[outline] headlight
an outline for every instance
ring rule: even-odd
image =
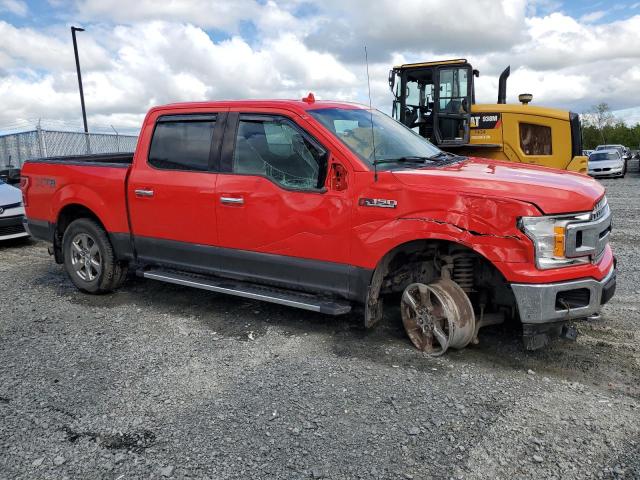
[[[587,221],[590,219],[590,213],[573,215],[529,217],[521,217],[519,224],[520,229],[531,239],[534,244],[535,250],[536,264],[539,269],[547,269],[585,263],[589,263],[589,257],[567,258],[565,254],[566,228],[569,223]]]

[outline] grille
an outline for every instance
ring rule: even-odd
[[[590,302],[590,291],[586,288],[579,289],[574,289],[557,293],[555,307],[557,311],[565,310],[569,308],[579,308],[588,306]]]
[[[21,202],[17,202],[19,203],[15,203],[6,205],[0,205],[0,208],[7,210],[14,208],[20,207],[21,206]]]
[[[23,226],[24,225],[19,224],[18,225],[2,226],[0,226],[0,237],[5,236],[18,234],[26,232]]]
[[[605,196],[596,203],[589,220],[585,222],[574,223],[567,225],[566,250],[566,257],[571,258],[590,256],[596,263],[600,258],[608,243],[611,229],[611,213]]]
[[[597,220],[604,216],[608,209],[608,204],[606,196],[605,195],[602,199],[597,202],[592,213],[592,220]]]

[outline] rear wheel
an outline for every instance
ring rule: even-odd
[[[119,262],[116,258],[112,246],[104,229],[96,221],[86,218],[82,218],[72,222],[65,231],[63,238],[64,266],[71,280],[77,288],[85,292],[97,294],[109,292],[120,286],[126,276],[127,266]]]

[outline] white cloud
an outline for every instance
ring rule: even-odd
[[[176,1],[138,0],[133,2],[129,0],[78,0],[76,3],[77,13],[80,19],[103,22],[109,20],[123,24],[133,24],[146,21],[161,20],[183,23],[192,23],[207,28],[212,28],[236,31],[237,23],[246,18],[252,12],[262,11],[262,5],[254,0],[236,0],[230,1],[208,0],[184,0]]]
[[[356,97],[358,84],[355,75],[329,54],[312,51],[292,34],[283,34],[254,48],[238,36],[216,44],[202,29],[189,25],[177,25],[164,22],[153,22],[130,26],[117,26],[105,42],[119,46],[113,54],[109,69],[83,69],[83,76],[89,121],[99,122],[108,121],[128,126],[131,118],[137,118],[153,105],[181,101],[194,101],[207,99],[288,97],[299,98],[310,90],[318,92],[320,96],[346,99]],[[78,97],[75,71],[72,67],[40,77],[12,75],[0,78],[0,100],[4,104],[0,116],[0,125],[13,122],[14,118],[33,118],[45,115],[64,118],[77,116]],[[72,52],[64,52],[72,59]]]
[[[65,28],[54,31],[37,31],[30,28],[18,28],[7,22],[0,20],[0,69],[14,68],[19,69],[45,69],[50,71],[75,69],[70,31]],[[109,68],[110,60],[108,52],[85,34],[78,33],[78,40],[81,50],[81,61],[83,66],[92,69]]]
[[[582,23],[592,23],[597,21],[601,19],[605,16],[606,16],[607,12],[602,10],[597,10],[599,11],[594,11],[587,14],[583,15],[579,18]]]
[[[28,11],[28,7],[25,1],[19,0],[0,0],[0,12],[5,11],[21,17],[27,16]]]
[[[513,67],[508,89],[509,101],[516,101],[518,93],[532,92],[535,104],[583,111],[602,100],[616,109],[640,106],[640,14],[614,22],[593,24],[595,11],[579,20],[557,11],[560,7],[552,0],[490,0],[467,1],[406,0],[354,1],[332,0],[310,3],[303,0],[239,0],[234,2],[217,0],[166,1],[78,0],[71,15],[67,10],[61,17],[84,21],[87,31],[78,35],[89,122],[135,128],[149,106],[178,101],[238,98],[298,98],[313,90],[317,97],[368,102],[363,46],[368,45],[373,105],[389,112],[392,98],[386,80],[391,65],[412,61],[465,57],[482,73],[476,84],[478,102],[496,102],[498,75],[508,63]],[[18,27],[0,19],[0,126],[22,118],[50,117],[76,120],[79,116],[79,103],[69,25],[56,23],[40,28]],[[68,9],[68,3],[49,0],[53,8]]]
[[[393,53],[409,53],[427,50],[439,53],[461,50],[478,53],[507,48],[512,44],[523,40],[525,13],[525,0],[477,0],[473,2],[462,0],[449,0],[445,2],[430,0],[408,0],[401,2],[394,0],[381,0],[374,2],[367,0],[354,0],[347,2],[340,0],[326,0],[322,5],[318,28],[308,36],[307,43],[314,48],[329,50],[349,62],[361,62],[364,44],[368,47],[371,59],[387,61]]]

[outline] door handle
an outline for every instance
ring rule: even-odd
[[[137,198],[138,197],[153,197],[155,192],[151,189],[136,189],[134,192]]]
[[[244,198],[242,197],[231,197],[221,196],[219,201],[223,204],[230,205],[240,205],[244,204]]]

